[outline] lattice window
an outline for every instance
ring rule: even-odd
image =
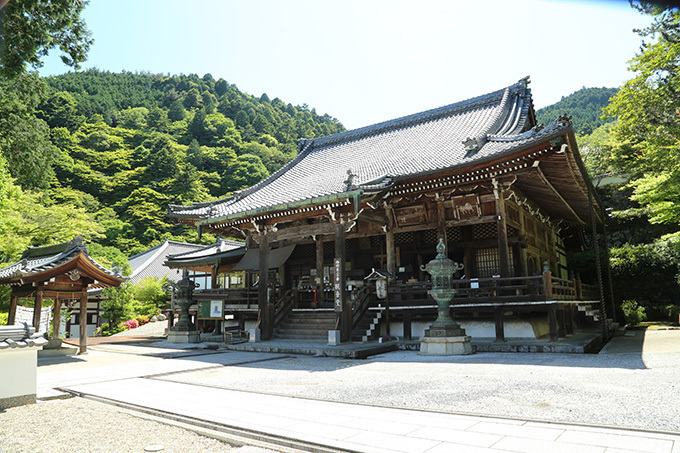
[[[396,233],[394,236],[395,242],[396,244],[413,243],[415,239],[414,233],[410,232],[406,232],[404,233]]]
[[[311,256],[315,256],[315,244],[297,244],[292,253],[290,258],[293,259],[307,258]]]
[[[327,241],[323,243],[324,257],[333,257],[335,253],[335,242],[333,241]]]
[[[431,230],[427,230],[423,231],[423,239],[425,244],[437,244],[439,239],[438,231],[435,229],[429,229]]]
[[[382,248],[383,244],[383,237],[382,235],[378,235],[376,236],[371,236],[370,239],[371,243],[371,247]]]
[[[507,235],[511,237],[513,236],[517,236],[518,234],[518,230],[515,228],[511,226],[507,226]]]
[[[456,241],[461,241],[462,239],[462,229],[459,227],[450,227],[446,229],[447,233],[447,238],[449,242]]]
[[[483,224],[477,224],[473,225],[473,238],[478,239],[497,237],[497,228],[495,223],[485,223]]]
[[[477,249],[476,252],[477,277],[482,278],[487,278],[500,274],[500,261],[498,248],[486,248],[484,249]],[[509,247],[509,267],[510,275],[514,275],[514,260],[513,249]]]

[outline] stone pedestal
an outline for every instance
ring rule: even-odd
[[[170,343],[184,343],[182,344],[191,343],[200,343],[200,333],[193,331],[172,331],[172,330],[168,333],[167,342]]]
[[[332,346],[336,346],[341,344],[341,331],[339,330],[329,330],[328,333],[328,345]]]
[[[439,337],[430,337],[426,336],[420,338],[420,350],[419,355],[445,356],[456,355],[466,355],[473,354],[471,343],[471,336]]]
[[[261,329],[254,328],[249,330],[249,342],[257,343],[261,342]]]

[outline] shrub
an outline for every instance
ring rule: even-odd
[[[123,331],[128,330],[128,326],[122,326],[122,324],[114,325],[113,326],[108,323],[103,323],[100,328],[98,328],[96,332],[96,336],[110,336]]]
[[[149,317],[145,316],[138,316],[135,318],[139,326],[142,326],[148,323],[149,321]]]
[[[622,303],[622,308],[624,315],[626,319],[626,323],[630,326],[634,326],[647,319],[644,307],[638,305],[637,301],[633,300],[624,300]]]
[[[122,326],[125,326],[127,331],[128,330],[134,329],[140,326],[136,319],[132,319],[122,323]]]

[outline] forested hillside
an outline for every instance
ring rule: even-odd
[[[566,114],[572,117],[576,136],[590,134],[596,129],[612,119],[602,120],[603,108],[607,106],[611,97],[617,93],[617,88],[584,88],[564,97],[558,102],[552,105],[542,108],[537,111],[537,119],[539,123],[547,124],[553,121],[561,115]]]
[[[89,70],[44,79],[49,87],[47,95],[37,108],[37,116],[48,124],[52,141],[58,150],[54,163],[53,181],[33,180],[36,187],[46,188],[50,202],[82,208],[95,219],[103,235],[98,241],[104,247],[114,247],[129,256],[167,238],[189,241],[197,239],[196,232],[174,224],[164,216],[168,203],[183,204],[220,198],[233,191],[248,187],[273,172],[295,156],[298,138],[324,136],[345,130],[337,120],[327,115],[321,116],[306,106],[293,106],[263,93],[259,99],[244,93],[223,79],[215,80],[210,74],[171,76],[129,73],[115,73]],[[19,181],[22,175],[13,174]]]

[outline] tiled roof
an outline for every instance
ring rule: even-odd
[[[146,251],[132,257],[128,260],[132,269],[131,282],[136,283],[145,278],[150,277],[156,277],[160,279],[167,275],[170,280],[177,281],[182,277],[164,265],[167,256],[176,254],[189,253],[203,249],[205,246],[174,241],[167,240],[162,243]]]
[[[71,260],[82,253],[87,257],[90,262],[102,272],[117,278],[122,278],[119,272],[107,269],[99,264],[89,256],[86,245],[81,237],[77,237],[70,241],[53,245],[41,247],[30,247],[23,252],[21,260],[7,267],[0,269],[0,281],[5,280],[11,280],[17,277],[24,277],[41,273],[57,267]]]
[[[40,347],[47,343],[47,340],[44,338],[42,333],[35,333],[35,328],[25,323],[9,326],[0,326],[0,350],[15,349],[15,348]]]
[[[237,241],[227,240],[220,238],[216,243],[202,248],[198,250],[172,255],[168,255],[166,263],[174,267],[175,265],[196,264],[219,261],[219,259],[228,255],[239,256],[245,254],[245,243]]]
[[[384,190],[399,181],[419,175],[450,169],[461,168],[506,154],[557,131],[562,125],[556,123],[542,130],[536,127],[531,95],[526,78],[513,85],[495,92],[439,108],[370,126],[317,139],[301,140],[298,156],[268,178],[230,198],[214,202],[184,207],[171,205],[169,215],[173,217],[200,219],[233,218],[255,210],[267,209],[321,197],[337,195],[353,190],[368,192]]]

